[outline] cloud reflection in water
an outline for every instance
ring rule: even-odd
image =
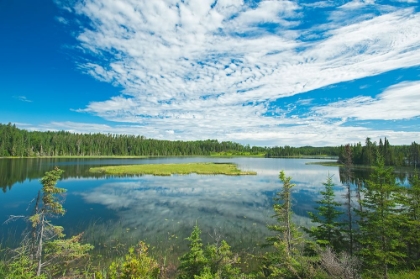
[[[322,188],[328,174],[333,175],[333,182],[340,186],[337,168],[329,168],[313,165],[302,167],[303,160],[290,160],[288,165],[279,166],[278,161],[254,159],[250,161],[240,159],[239,167],[243,169],[252,169],[258,172],[258,176],[188,175],[174,175],[170,177],[150,176],[125,177],[110,181],[104,179],[104,183],[88,192],[81,193],[87,203],[99,203],[117,212],[121,219],[121,227],[126,228],[136,228],[135,235],[143,239],[158,238],[159,234],[176,233],[185,238],[191,230],[193,225],[197,222],[204,232],[211,231],[215,228],[223,235],[237,238],[238,234],[264,237],[267,233],[266,224],[271,223],[273,197],[281,186],[278,176],[280,170],[285,169],[287,175],[293,177],[293,181],[296,185],[294,192],[295,208],[299,214],[304,215],[317,198],[318,193]],[[300,224],[307,224],[308,219],[299,215],[296,221]]]

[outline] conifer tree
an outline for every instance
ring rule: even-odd
[[[344,159],[343,157],[344,167],[343,182],[346,187],[347,191],[345,195],[345,200],[346,213],[347,217],[345,226],[346,226],[345,233],[346,231],[348,242],[348,247],[347,251],[351,258],[353,256],[354,240],[353,214],[351,182],[352,178],[352,169],[353,165],[352,158],[352,150],[349,144],[345,145]]]
[[[334,186],[332,180],[332,176],[329,175],[326,182],[322,184],[325,186],[325,190],[320,192],[322,196],[322,199],[316,202],[320,205],[315,208],[315,212],[308,212],[310,218],[313,223],[318,223],[319,225],[305,230],[309,235],[315,239],[318,244],[322,247],[331,246],[335,252],[340,252],[344,249],[342,231],[343,223],[337,221],[338,217],[344,213],[337,209],[342,204],[335,201]]]
[[[206,246],[204,251],[207,262],[206,269],[209,270],[204,272],[214,277],[210,277],[212,278],[235,279],[239,278],[240,270],[236,265],[240,264],[239,263],[240,259],[237,255],[233,254],[228,243],[224,240],[218,243]]]
[[[235,279],[240,277],[240,270],[237,266],[240,260],[239,257],[231,252],[230,247],[227,242],[223,240],[219,243],[208,245],[203,249],[203,246],[201,238],[201,231],[196,224],[190,236],[186,239],[190,241],[189,246],[190,250],[180,258],[180,264],[178,268],[179,273],[177,278],[184,279],[191,278],[200,279],[209,278],[214,279],[218,278],[223,279]]]
[[[412,268],[419,266],[420,262],[420,249],[419,251],[420,243],[420,181],[419,174],[417,171],[413,176],[409,178],[410,185],[403,194],[401,198],[401,202],[404,209],[400,217],[402,221],[403,225],[401,229],[405,232],[403,236],[405,242],[407,246],[407,255],[408,257],[407,262],[409,267]]]
[[[283,187],[280,192],[277,193],[274,199],[276,203],[272,206],[276,214],[272,216],[277,220],[277,223],[272,225],[268,225],[268,229],[275,232],[277,234],[274,236],[266,238],[269,243],[283,242],[286,255],[290,257],[294,248],[294,236],[297,232],[296,227],[292,221],[292,204],[291,189],[296,185],[291,183],[291,177],[286,177],[284,171],[281,171],[279,177],[283,184]]]
[[[201,238],[201,231],[197,225],[195,225],[191,235],[186,239],[190,241],[189,246],[190,250],[180,258],[180,264],[178,268],[179,273],[178,278],[181,279],[189,279],[194,278],[194,275],[199,275],[203,272],[206,265],[208,261],[204,255],[203,244]]]
[[[404,244],[401,240],[400,221],[398,213],[399,208],[395,198],[400,189],[397,184],[393,172],[392,168],[385,168],[383,157],[379,155],[377,157],[377,165],[369,180],[366,181],[366,186],[363,192],[364,196],[362,202],[364,211],[356,211],[360,218],[359,222],[360,234],[358,240],[361,246],[359,254],[363,260],[364,268],[366,272],[380,273],[382,278],[388,278],[388,268],[397,265],[401,259],[406,256],[401,252]]]
[[[56,167],[52,171],[46,172],[44,177],[42,177],[41,182],[43,186],[39,194],[36,203],[34,215],[30,216],[29,219],[32,225],[32,238],[33,246],[32,250],[34,254],[30,256],[37,262],[37,276],[41,276],[42,270],[45,266],[50,266],[50,273],[54,273],[59,272],[60,268],[64,268],[65,262],[68,263],[81,258],[85,256],[87,252],[94,247],[88,244],[80,244],[80,240],[82,233],[69,239],[64,239],[63,227],[53,225],[49,218],[65,214],[65,210],[59,200],[58,196],[67,190],[55,186],[64,171]]]
[[[269,230],[273,231],[275,234],[266,238],[267,244],[263,246],[269,246],[273,247],[273,251],[266,254],[263,260],[264,263],[262,269],[264,276],[268,278],[311,278],[307,273],[311,268],[307,268],[306,263],[310,264],[303,256],[303,252],[304,241],[301,234],[292,220],[292,202],[291,189],[296,185],[291,183],[291,177],[286,177],[284,171],[281,171],[279,177],[283,184],[282,189],[276,195],[274,199],[275,203],[273,207],[275,213],[272,217],[276,219],[277,223],[272,225],[267,226]]]

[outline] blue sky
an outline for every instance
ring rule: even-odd
[[[420,8],[417,0],[361,1],[191,0],[82,0],[0,0],[0,95],[0,123],[13,122],[20,128],[31,130],[64,130],[83,133],[106,133],[142,135],[151,138],[178,140],[212,139],[229,140],[246,144],[267,146],[284,145],[300,146],[307,145],[319,146],[363,142],[367,136],[375,140],[386,136],[392,144],[409,144],[420,139]]]

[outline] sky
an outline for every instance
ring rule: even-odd
[[[215,139],[262,146],[332,146],[365,141],[368,136],[375,141],[385,137],[393,144],[408,144],[420,141],[420,3],[416,0],[291,1],[281,0],[0,0],[0,124],[15,123],[17,127],[28,130],[53,131],[64,130],[79,133],[102,133],[140,135],[150,138],[176,140],[196,140]]]

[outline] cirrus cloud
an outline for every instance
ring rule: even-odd
[[[298,145],[306,144],[305,138],[315,139],[317,143],[335,144],[353,139],[341,135],[364,127],[342,127],[343,121],[333,122],[332,117],[346,118],[333,109],[342,104],[354,105],[355,117],[361,119],[362,110],[372,108],[369,119],[397,119],[416,116],[412,109],[405,113],[382,113],[379,108],[396,99],[401,103],[418,95],[414,90],[409,90],[406,97],[392,93],[399,85],[392,87],[376,100],[363,97],[311,109],[316,115],[304,114],[291,117],[284,113],[273,116],[267,116],[270,102],[335,84],[381,74],[392,70],[420,65],[420,17],[414,8],[377,4],[373,1],[350,1],[342,6],[328,0],[315,3],[303,3],[296,1],[230,1],[224,0],[182,1],[86,0],[74,6],[76,14],[89,20],[77,37],[80,46],[89,56],[88,62],[78,61],[81,70],[99,80],[123,87],[121,94],[104,101],[93,101],[76,111],[96,115],[112,122],[144,126],[148,137],[163,135],[176,139],[214,138],[275,144],[284,144],[291,136],[300,137]],[[304,23],[312,19],[314,10],[323,12],[324,19],[307,27]],[[381,134],[394,135],[404,131],[366,130],[363,135]],[[354,16],[340,20],[347,11]],[[324,138],[325,132],[332,132],[330,140]],[[412,133],[409,139],[418,135]]]

